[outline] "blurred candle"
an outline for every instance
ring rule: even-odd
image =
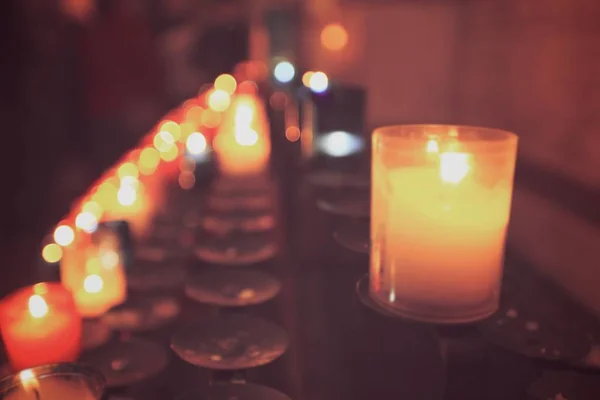
[[[376,298],[405,316],[435,322],[465,322],[485,317],[495,311],[498,304],[506,230],[509,217],[517,140],[515,135],[499,131],[465,127],[461,135],[449,135],[448,127],[407,126],[376,129],[373,139],[373,154],[371,292]],[[444,130],[448,132],[437,132],[435,144],[425,132]]]
[[[239,94],[234,97],[231,105],[217,134],[215,147],[221,172],[226,175],[254,175],[262,173],[267,169],[271,148],[270,140],[264,107],[258,98],[252,95]]]
[[[87,385],[79,381],[56,377],[49,375],[38,378],[33,370],[26,369],[19,372],[20,387],[14,389],[7,395],[1,398],[8,400],[64,400],[68,399],[87,400],[96,400],[97,398]]]
[[[0,327],[4,344],[12,369],[18,370],[44,364],[76,360],[79,355],[82,329],[81,318],[77,312],[71,295],[62,285],[55,283],[40,283],[33,286],[20,289],[3,300],[0,309]]]

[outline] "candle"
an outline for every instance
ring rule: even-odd
[[[72,291],[77,309],[82,316],[91,318],[100,316],[113,306],[120,304],[126,299],[126,280],[123,267],[123,262],[119,240],[114,232],[105,229],[94,234],[93,241],[89,238],[81,238],[75,243],[66,249],[61,264],[61,279],[64,285]]]
[[[494,312],[498,305],[504,246],[512,193],[512,183],[517,140],[516,136],[504,132],[463,127],[460,134],[447,127],[408,126],[379,129],[375,132],[373,140],[373,155],[371,283],[371,294],[380,302],[405,316],[435,322],[464,322],[482,318]],[[444,129],[448,132],[439,132],[431,140],[431,133]]]
[[[0,309],[0,327],[9,360],[13,369],[19,370],[33,366],[63,361],[71,361],[77,358],[80,351],[80,347],[82,326],[81,319],[74,305],[72,296],[66,289],[59,284],[49,283],[40,283],[31,287],[23,288],[5,298]]]
[[[38,368],[21,370],[12,380],[14,382],[12,386],[6,388],[0,395],[4,400],[63,400],[67,399],[90,400],[95,400],[99,398],[102,390],[100,387],[94,387],[89,384],[98,386],[98,382],[93,382],[93,377],[79,377],[82,379],[76,379],[78,376],[74,373],[47,373],[40,371],[41,376],[36,376],[36,370],[48,370],[55,366],[45,366]],[[86,382],[86,378],[91,382]]]
[[[263,105],[256,96],[245,94],[238,94],[234,98],[216,137],[215,150],[218,156],[219,168],[223,174],[236,176],[245,175],[255,175],[264,172],[267,168],[271,149],[266,116]]]

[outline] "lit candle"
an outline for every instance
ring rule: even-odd
[[[72,291],[77,309],[82,316],[90,318],[100,316],[113,306],[120,304],[126,299],[126,280],[123,267],[122,256],[119,242],[114,232],[104,231],[95,234],[95,243],[83,238],[78,242],[65,249],[64,257],[61,263],[61,279],[64,285]]]
[[[506,230],[509,218],[517,137],[505,132],[464,127],[461,136],[451,131],[437,135],[435,140],[429,139],[429,132],[445,129],[449,127],[408,126],[384,128],[375,131],[373,142],[371,293],[381,302],[408,317],[437,322],[464,322],[485,317],[495,311],[498,304]]]
[[[19,370],[33,366],[64,361],[72,361],[79,357],[82,327],[81,319],[74,305],[72,296],[61,284],[47,283],[40,283],[30,287],[20,289],[3,300],[0,312],[0,327],[9,360],[13,369]]]
[[[95,400],[99,397],[82,381],[67,379],[50,375],[37,378],[34,371],[30,369],[26,369],[18,373],[20,385],[11,389],[8,395],[1,397],[6,400],[63,400],[67,399],[88,400]]]
[[[266,116],[263,105],[258,98],[252,95],[240,94],[235,96],[216,137],[215,150],[218,156],[219,167],[222,173],[228,175],[255,175],[264,172],[267,168],[271,149]]]

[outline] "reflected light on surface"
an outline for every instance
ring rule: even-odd
[[[42,257],[46,263],[55,263],[61,260],[63,253],[62,248],[58,244],[54,243],[50,243],[45,246],[42,250]]]
[[[309,86],[312,91],[316,93],[323,93],[328,89],[329,83],[327,75],[323,72],[314,72],[310,77],[309,82]]]
[[[237,86],[237,82],[233,76],[229,74],[222,74],[215,79],[214,85],[215,89],[224,91],[230,95],[232,95],[235,91]]]
[[[170,133],[174,140],[176,141],[180,139],[181,137],[181,127],[176,122],[169,120],[161,124],[160,129],[158,130]]]
[[[149,175],[154,173],[160,162],[160,157],[159,153],[155,148],[147,147],[141,151],[139,159],[139,164],[138,162],[140,172],[144,175]]]
[[[88,293],[99,293],[103,288],[104,284],[103,280],[99,275],[95,274],[91,274],[86,277],[83,283],[84,290]]]
[[[326,154],[333,157],[344,157],[361,151],[364,147],[364,142],[362,138],[344,131],[334,131],[322,136],[319,140],[319,146],[321,151]]]
[[[274,68],[273,74],[276,80],[282,83],[288,83],[294,79],[295,73],[295,68],[290,62],[286,61],[280,61]]]
[[[198,132],[193,132],[188,138],[186,142],[186,148],[189,153],[193,155],[198,155],[205,152],[207,147],[207,143],[206,139],[202,133]]]
[[[300,137],[300,131],[298,127],[294,126],[291,126],[286,129],[285,137],[291,142],[296,142]]]
[[[343,49],[346,45],[348,41],[348,34],[345,28],[341,24],[337,23],[333,23],[324,27],[322,31],[320,36],[321,44],[327,49],[333,51],[338,51]]]
[[[466,153],[462,153],[449,152],[440,154],[440,177],[444,182],[456,184],[462,181],[467,175],[470,169],[469,162],[468,163],[469,155]]]
[[[88,233],[92,233],[95,232],[98,226],[98,222],[95,216],[88,212],[85,211],[78,214],[75,220],[76,227]]]
[[[124,206],[130,206],[134,204],[137,198],[137,194],[135,188],[129,185],[125,185],[120,188],[117,193],[117,199],[119,203]]]
[[[230,96],[226,91],[217,89],[213,91],[208,95],[208,99],[207,101],[210,108],[215,111],[222,112],[226,110],[229,106],[231,101]]]
[[[31,315],[35,318],[40,318],[45,316],[48,312],[48,306],[46,302],[42,296],[35,294],[30,296],[28,302],[28,308]]]
[[[258,133],[254,130],[250,128],[245,128],[241,129],[235,129],[235,141],[242,146],[252,146],[258,142]]]
[[[137,167],[134,163],[130,162],[126,162],[121,165],[118,169],[117,174],[120,179],[122,179],[125,177],[133,177],[137,178],[139,176],[139,172]]]
[[[58,244],[62,246],[66,246],[70,245],[73,241],[75,236],[74,235],[74,230],[70,226],[64,225],[59,225],[55,230],[53,235],[54,241]]]
[[[218,112],[208,109],[210,110],[206,110],[202,113],[201,124],[209,128],[214,128],[218,127],[221,122],[222,117],[220,112]]]

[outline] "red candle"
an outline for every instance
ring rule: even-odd
[[[71,293],[58,283],[39,283],[30,287],[20,289],[3,299],[0,309],[0,329],[11,366],[15,370],[20,370],[34,366],[58,362],[75,361],[79,355],[82,330],[82,323],[81,318],[76,309]]]

